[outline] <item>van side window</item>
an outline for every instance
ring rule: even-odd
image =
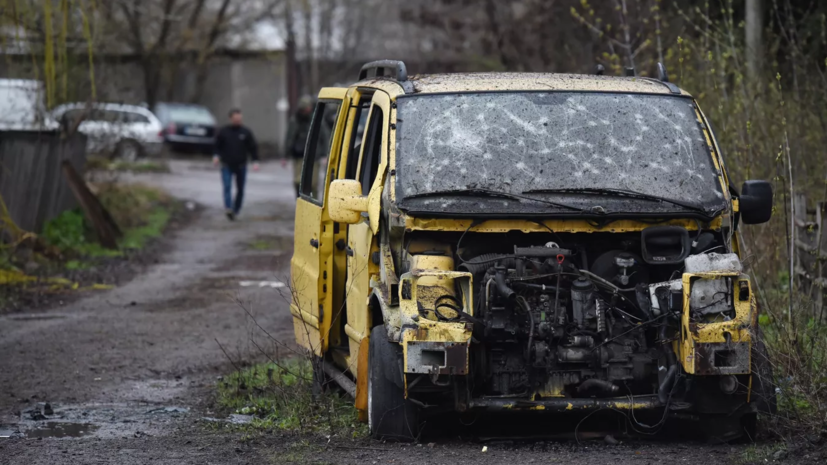
[[[368,134],[365,143],[367,144],[364,149],[361,167],[360,180],[362,185],[363,195],[368,195],[378,172],[378,168],[381,162],[381,156],[383,129],[384,122],[382,109],[378,106],[374,105],[370,121],[367,128]]]
[[[317,104],[313,117],[310,130],[305,148],[300,188],[300,194],[320,204],[323,202],[327,165],[333,140],[333,134],[341,103],[337,101],[322,101]]]
[[[354,119],[356,126],[352,131],[350,138],[348,155],[345,168],[345,179],[349,179],[356,180],[359,158],[364,131],[367,121],[370,105],[370,99],[363,98],[359,105],[355,109],[355,115]]]

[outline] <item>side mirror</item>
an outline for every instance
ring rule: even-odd
[[[773,202],[773,196],[772,187],[769,182],[760,180],[752,180],[744,182],[739,200],[739,205],[741,220],[746,224],[760,224],[768,222],[772,216]]]
[[[361,221],[362,213],[368,211],[368,198],[362,195],[362,187],[360,182],[355,180],[336,180],[331,183],[329,190],[329,214],[332,220],[336,222],[348,224],[355,224]]]

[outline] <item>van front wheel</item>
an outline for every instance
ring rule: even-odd
[[[373,438],[408,442],[416,440],[419,435],[419,407],[404,398],[403,381],[401,367],[401,354],[400,347],[388,340],[387,332],[383,326],[376,326],[371,332],[369,345],[368,392],[368,421],[371,434]]]

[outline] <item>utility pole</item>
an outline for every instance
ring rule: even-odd
[[[762,66],[762,59],[764,51],[763,42],[763,28],[764,24],[763,17],[763,0],[746,0],[745,30],[746,38],[746,58],[748,70],[752,76],[756,77],[760,71]]]
[[[297,55],[297,46],[295,38],[295,26],[291,2],[288,0],[285,4],[285,19],[288,36],[286,46],[287,89],[288,105],[288,115],[292,115],[295,113],[299,98],[299,67]]]

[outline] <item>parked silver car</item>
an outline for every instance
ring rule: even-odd
[[[160,155],[163,147],[163,126],[156,116],[148,109],[140,106],[111,103],[74,103],[59,106],[53,110],[52,115],[67,130],[77,130],[88,137],[87,149],[90,154],[96,154],[128,161],[134,161],[143,157]]]

